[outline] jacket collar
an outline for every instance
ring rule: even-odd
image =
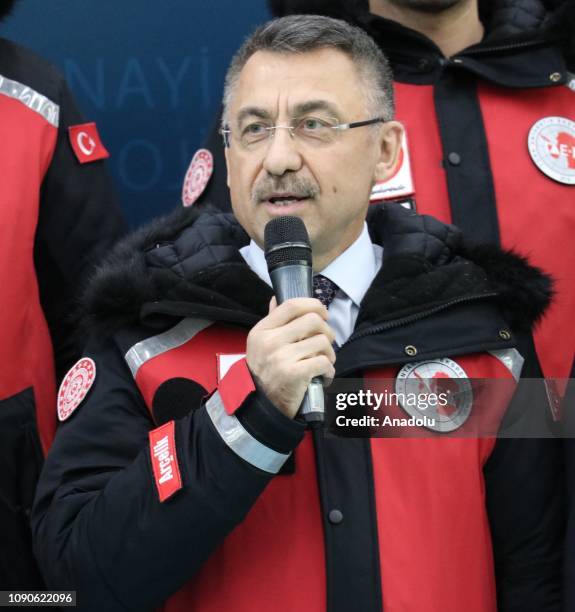
[[[569,8],[569,0],[479,0],[479,8],[480,18],[484,25],[486,34],[480,46],[510,44],[520,41],[537,41],[554,40],[558,33],[565,30],[567,25],[564,21],[565,17],[570,15]],[[412,35],[417,33],[394,22],[374,15],[369,12],[368,0],[351,0],[347,16],[359,23],[368,24],[375,29],[384,30],[390,34],[402,32],[403,36]],[[425,36],[419,36],[437,49]]]
[[[247,235],[231,214],[182,209],[170,217],[159,220],[124,240],[99,268],[83,297],[87,324],[101,333],[112,332],[124,326],[141,323],[162,326],[175,317],[198,316],[251,326],[267,313],[271,290],[247,265],[238,250],[250,241]],[[458,229],[428,216],[417,215],[398,206],[371,206],[367,220],[372,242],[385,246],[381,269],[363,299],[356,328],[407,316],[430,308],[467,298],[480,299],[496,298],[517,325],[528,328],[541,316],[551,298],[551,280],[517,256],[494,247],[466,246]]]
[[[380,245],[372,245],[366,223],[361,234],[350,246],[326,267],[317,273],[329,279],[358,307],[377,272],[380,266],[382,249]],[[252,240],[248,246],[241,249],[242,255],[250,267],[268,286],[272,286],[264,251]]]
[[[420,84],[433,84],[447,69],[470,71],[494,83],[510,87],[540,87],[565,84],[567,78],[565,62],[557,43],[562,38],[568,39],[568,22],[574,20],[565,18],[572,9],[568,9],[566,1],[544,2],[540,0],[496,0],[480,3],[482,18],[486,26],[486,34],[482,42],[468,48],[448,60],[433,42],[422,34],[390,20],[373,15],[364,7],[358,9],[354,19],[362,27],[377,41],[392,63],[396,81]],[[550,80],[550,74],[558,73],[563,77],[559,80]]]

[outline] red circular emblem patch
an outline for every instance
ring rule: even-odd
[[[471,413],[473,402],[473,390],[467,374],[459,364],[448,358],[437,359],[410,363],[403,366],[397,375],[395,387],[399,397],[420,396],[432,394],[438,398],[428,406],[408,404],[401,401],[399,403],[408,414],[416,418],[427,416],[429,421],[423,426],[433,431],[445,433],[451,432],[463,425]],[[443,394],[442,401],[438,401],[441,393]]]
[[[205,149],[199,149],[194,155],[185,176],[182,193],[182,202],[185,207],[192,206],[205,189],[213,173],[213,156],[209,150]]]
[[[71,368],[60,385],[57,404],[58,418],[62,422],[69,418],[87,395],[95,379],[96,371],[96,367],[94,361],[89,358],[82,358]]]
[[[546,175],[556,181],[568,185],[575,185],[575,121],[562,117],[551,116],[543,118],[535,123],[530,130],[528,137],[528,145],[531,158],[540,170]]]

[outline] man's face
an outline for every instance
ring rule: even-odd
[[[393,170],[402,128],[395,122],[331,133],[336,135],[328,142],[291,136],[287,129],[279,129],[270,137],[251,145],[242,144],[239,139],[241,134],[261,131],[263,125],[294,125],[309,117],[311,129],[316,126],[315,119],[339,123],[349,123],[373,118],[367,114],[363,83],[352,61],[342,52],[330,48],[301,54],[281,54],[258,51],[250,58],[242,70],[228,110],[228,119],[231,132],[230,147],[225,150],[233,212],[252,239],[262,246],[265,226],[272,218],[283,215],[297,215],[305,222],[313,248],[315,269],[319,270],[345,250],[360,234],[368,207],[371,188],[375,180],[384,178]]]

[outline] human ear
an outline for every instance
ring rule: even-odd
[[[394,174],[399,160],[404,131],[403,125],[399,122],[395,121],[390,121],[383,124],[381,131],[378,137],[379,155],[379,159],[375,167],[374,174],[374,182],[384,181]]]

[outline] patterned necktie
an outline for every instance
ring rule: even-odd
[[[335,296],[338,290],[338,286],[334,282],[319,273],[313,277],[313,297],[317,298],[327,308],[328,308]]]

